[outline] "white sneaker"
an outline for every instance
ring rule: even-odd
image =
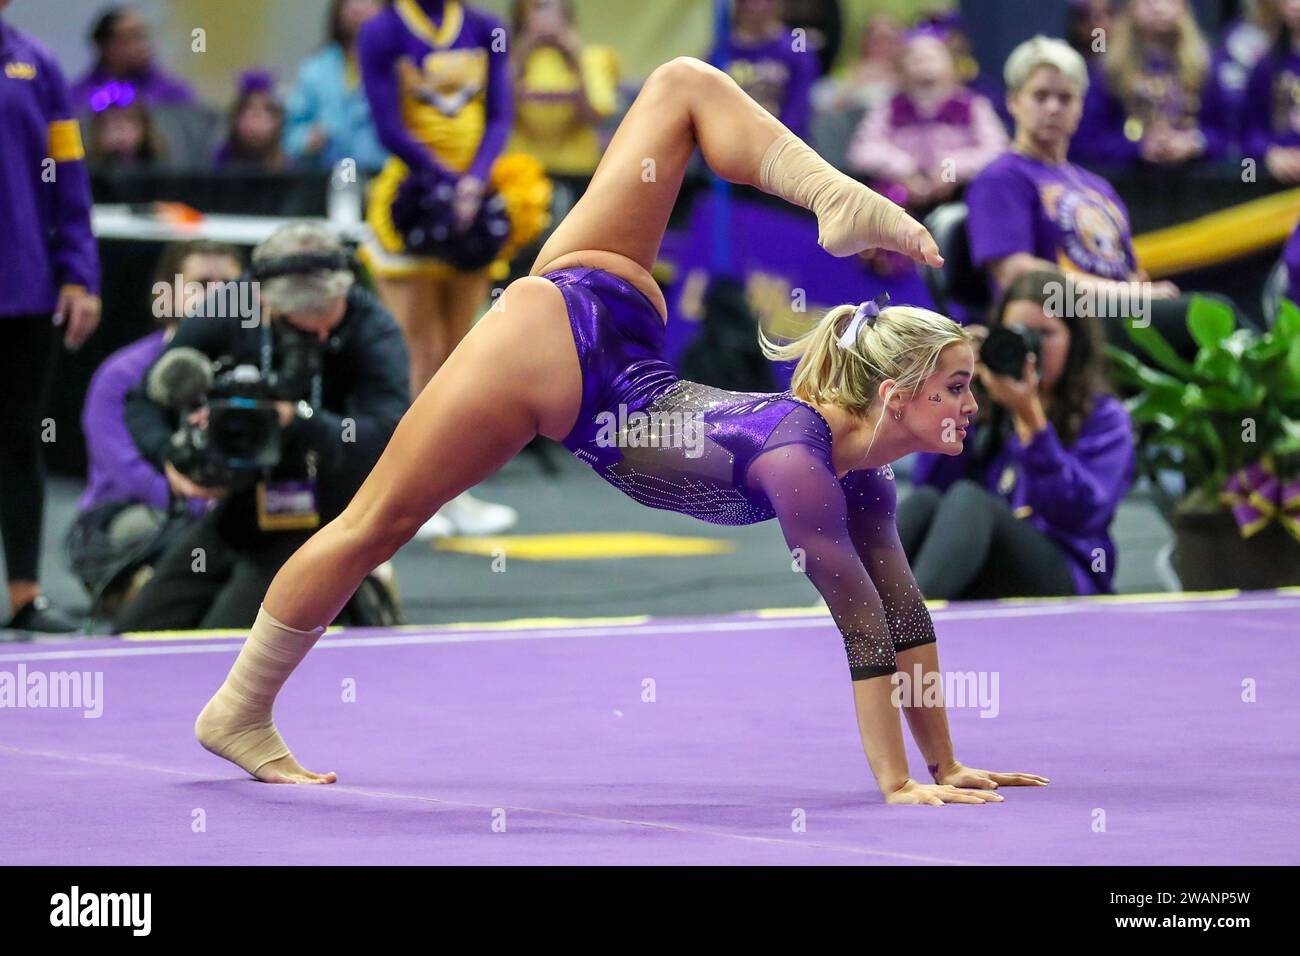
[[[440,510],[428,519],[415,534],[414,540],[423,541],[435,538],[450,536],[456,532],[449,518]]]
[[[445,504],[438,514],[447,517],[453,529],[452,534],[468,536],[486,536],[502,533],[517,524],[518,512],[509,506],[482,501],[471,496],[469,492],[464,492]]]

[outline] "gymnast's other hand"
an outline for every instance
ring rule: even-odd
[[[946,767],[932,771],[936,784],[957,787],[985,789],[994,789],[1001,786],[1048,786],[1049,779],[1035,774],[1016,772],[994,772],[966,767],[955,761]]]
[[[908,778],[901,787],[885,795],[885,803],[898,805],[907,804],[914,804],[940,806],[946,803],[967,803],[980,804],[990,802],[1003,802],[1001,795],[992,792],[970,789],[961,789],[953,785],[930,784],[922,784]]]

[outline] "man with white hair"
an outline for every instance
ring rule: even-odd
[[[374,465],[409,403],[407,350],[399,328],[374,295],[356,285],[347,253],[327,227],[311,222],[294,222],[280,228],[253,251],[250,285],[238,290],[215,290],[197,314],[186,316],[155,365],[154,372],[194,358],[178,349],[197,350],[204,359],[271,383],[259,407],[279,424],[279,464],[255,468],[234,465],[228,487],[207,487],[181,469],[187,465],[172,437],[183,423],[207,430],[211,413],[206,402],[197,408],[173,408],[152,371],[127,400],[127,421],[133,439],[144,456],[163,470],[175,496],[218,498],[216,505],[161,557],[150,580],[115,621],[118,631],[249,627],[274,573],[316,528],[338,516]]]

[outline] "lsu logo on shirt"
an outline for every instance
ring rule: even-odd
[[[1060,231],[1062,264],[1113,279],[1128,278],[1131,263],[1125,239],[1124,217],[1112,201],[1092,188],[1055,183],[1040,186],[1040,198],[1046,213]]]
[[[15,61],[5,64],[5,76],[10,79],[31,80],[35,78],[37,74],[35,66],[29,63],[19,61]]]

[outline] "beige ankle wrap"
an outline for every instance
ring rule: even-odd
[[[795,135],[787,132],[773,141],[764,154],[760,166],[760,186],[763,191],[814,212],[819,224],[819,245],[835,256],[849,256],[873,247],[897,249],[899,229],[906,215],[903,208],[835,169]]]
[[[289,755],[290,751],[274,726],[271,714],[276,696],[289,676],[324,632],[324,626],[304,632],[280,623],[262,606],[245,644],[224,683],[199,715],[195,727],[196,737],[206,749],[236,764],[252,775],[266,763]]]

